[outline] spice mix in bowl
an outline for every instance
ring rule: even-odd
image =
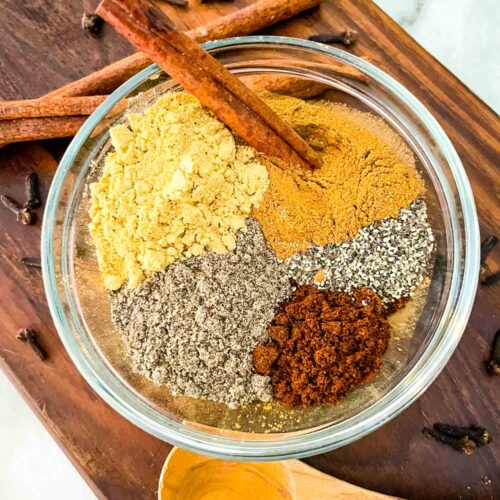
[[[322,415],[338,415],[338,409],[348,398],[365,397],[386,369],[394,371],[409,340],[425,296],[433,253],[433,233],[427,217],[424,182],[416,170],[414,155],[402,138],[377,116],[331,100],[327,94],[306,98],[261,90],[260,97],[288,125],[301,136],[320,158],[321,167],[311,170],[264,155],[246,143],[188,92],[168,90],[149,105],[130,110],[121,122],[110,129],[111,147],[96,165],[85,208],[90,238],[89,250],[95,251],[99,269],[99,287],[107,289],[112,327],[99,339],[107,355],[146,396],[182,417],[205,425],[271,432],[304,427]]]

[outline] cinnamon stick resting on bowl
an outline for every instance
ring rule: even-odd
[[[288,19],[319,4],[322,0],[257,0],[247,6],[200,27],[186,31],[188,36],[199,43],[236,36],[245,36],[284,20]],[[43,97],[70,96],[100,94],[111,92],[139,71],[151,64],[151,60],[146,54],[139,52],[115,62],[87,76],[56,89]]]
[[[157,7],[147,0],[103,0],[95,11],[134,45],[146,54],[188,91],[196,97],[232,130],[257,150],[267,155],[311,169],[320,166],[319,157],[296,132],[287,125],[256,95],[218,61],[202,49],[189,37],[176,29],[174,23]]]

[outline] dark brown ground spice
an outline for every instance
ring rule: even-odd
[[[384,311],[386,317],[391,315],[400,309],[401,309],[409,302],[410,298],[409,296],[404,296],[387,304],[384,306],[385,310]]]
[[[377,294],[368,288],[358,288],[349,293],[318,289],[313,286],[302,286],[295,291],[289,302],[282,305],[268,329],[271,342],[259,345],[253,350],[253,364],[256,372],[271,377],[274,398],[281,401],[290,407],[335,403],[346,395],[350,390],[374,376],[382,364],[381,357],[387,349],[391,330],[386,319],[388,312],[383,308],[381,300]]]

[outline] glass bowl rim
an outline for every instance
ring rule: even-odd
[[[145,431],[169,443],[209,455],[244,460],[275,460],[302,457],[325,452],[348,444],[372,432],[399,414],[416,400],[428,387],[442,370],[456,347],[466,326],[474,302],[479,266],[479,229],[472,191],[460,159],[447,135],[432,115],[417,98],[397,81],[372,64],[345,51],[318,43],[289,37],[263,36],[246,36],[208,42],[201,45],[206,51],[259,45],[310,50],[332,57],[361,71],[388,90],[412,110],[427,128],[448,163],[457,188],[465,231],[462,280],[457,290],[457,261],[454,269],[447,306],[429,344],[411,369],[400,382],[378,400],[347,420],[297,435],[283,435],[275,440],[259,440],[223,437],[194,429],[160,414],[149,407],[133,393],[120,395],[101,380],[82,352],[64,312],[64,307],[57,288],[56,264],[53,252],[53,239],[56,220],[55,214],[64,181],[76,155],[94,128],[115,104],[139,84],[154,74],[160,68],[154,64],[136,74],[112,93],[87,120],[71,142],[63,157],[55,174],[47,199],[42,228],[42,244],[41,253],[44,287],[51,314],[62,342],[81,375],[104,401],[124,417]],[[445,178],[442,174],[440,178],[446,199],[451,209],[452,223],[457,224],[457,212],[453,195]],[[133,405],[124,400],[125,396],[132,399]],[[452,312],[450,301],[455,298]],[[454,245],[458,246],[455,236]]]

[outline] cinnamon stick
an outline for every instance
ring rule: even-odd
[[[246,7],[238,10],[204,26],[199,27],[191,30],[186,33],[188,36],[199,43],[203,43],[212,40],[222,39],[237,36],[245,36],[282,21],[290,18],[304,11],[319,5],[322,0],[257,0]]]
[[[24,118],[46,117],[69,116],[84,116],[92,114],[95,109],[104,101],[107,96],[87,96],[83,97],[68,97],[49,99],[42,99],[11,101],[0,101],[0,120],[4,120]]]
[[[273,93],[286,95],[304,99],[308,99],[319,96],[325,92],[329,87],[325,84],[302,78],[291,76],[270,74],[272,75],[251,75],[244,77],[244,82],[248,87],[257,92],[266,90]]]
[[[33,127],[38,124],[45,128],[45,139],[53,138],[50,134],[53,129],[59,138],[61,133],[65,134],[72,128],[67,128],[65,132],[61,132],[62,121],[57,122],[55,129],[51,127],[47,128],[45,121],[29,122],[24,126],[21,119],[29,119],[37,117],[78,116],[89,116],[107,96],[82,96],[80,97],[61,97],[50,99],[0,102],[0,120],[17,119],[19,131],[17,142],[28,140],[33,137],[34,131]],[[324,84],[286,75],[253,75],[244,77],[245,84],[255,91],[266,90],[307,99],[321,95],[329,87]],[[363,74],[351,68],[330,63],[327,69],[331,72],[366,83],[368,78]],[[122,101],[114,108],[116,113],[124,110],[126,106],[126,101]],[[0,142],[0,147],[9,142]]]
[[[0,146],[10,143],[34,140],[67,137],[74,136],[87,118],[86,116],[64,116],[62,117],[49,117],[29,118],[0,121]]]
[[[319,165],[319,159],[316,154],[299,135],[284,123],[269,107],[218,61],[199,47],[197,43],[183,33],[176,30],[174,24],[158,7],[146,0],[103,0],[95,11],[139,49],[143,51],[175,80],[196,97],[237,134],[259,151],[287,162],[295,163],[307,168],[313,168]]]
[[[109,65],[100,70],[53,91],[36,101],[43,108],[38,114],[34,107],[35,100],[29,112],[14,125],[4,125],[5,137],[0,136],[0,147],[10,142],[30,140],[34,138],[46,139],[73,135],[70,131],[77,130],[76,120],[72,119],[65,125],[63,120],[32,120],[38,115],[59,116],[56,108],[45,107],[44,101],[49,98],[66,97],[89,96],[111,92],[139,71],[151,64],[151,60],[144,54],[139,52]],[[244,36],[291,17],[301,12],[319,4],[321,0],[257,0],[249,6],[222,17],[204,26],[196,28],[186,32],[188,36],[201,43],[209,40],[234,36]],[[93,110],[90,105],[86,104],[86,109],[90,114]],[[37,125],[44,128],[36,131]],[[23,123],[24,118],[29,121]],[[60,103],[63,107],[67,105]],[[51,114],[51,110],[56,113]]]
[[[211,40],[248,35],[296,15],[319,4],[322,0],[257,0],[247,7],[221,17],[205,26],[199,27],[186,32],[188,36],[197,42],[202,43]],[[85,77],[70,83],[51,92],[43,97],[70,96],[79,96],[109,93],[138,72],[151,64],[151,60],[144,54],[139,52],[109,65]]]

